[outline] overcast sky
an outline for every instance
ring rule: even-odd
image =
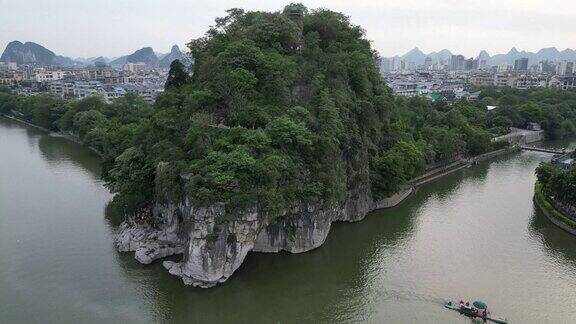
[[[373,46],[384,56],[402,54],[417,46],[425,52],[436,51],[445,48],[469,56],[474,56],[483,48],[491,54],[507,52],[513,45],[519,49],[534,51],[544,47],[576,48],[576,0],[484,0],[480,1],[464,0],[316,0],[302,2],[310,8],[324,7],[347,14],[353,23],[360,25],[367,31],[367,37],[373,41]],[[236,1],[214,0],[197,1],[193,0],[0,0],[0,46],[2,50],[11,40],[34,41],[61,55],[76,57],[124,55],[142,47],[151,46],[158,52],[168,52],[173,43],[182,46],[191,39],[202,36],[215,17],[223,16],[227,8],[238,7],[248,10],[279,10],[290,1],[262,0]]]

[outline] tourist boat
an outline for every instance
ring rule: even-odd
[[[476,308],[476,309],[480,310],[488,309],[485,303],[481,301],[476,301],[472,303],[473,308],[469,308],[469,310],[461,310],[458,302],[453,301],[449,301],[444,304],[446,308],[457,311],[461,314],[469,317],[473,317],[472,313],[472,309]],[[486,320],[489,321],[500,324],[506,324],[508,323],[506,319],[501,318],[493,316],[490,312],[487,312]],[[475,317],[479,319],[483,319],[480,315]]]

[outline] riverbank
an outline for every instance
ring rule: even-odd
[[[520,151],[520,147],[514,146],[512,147],[504,148],[473,157],[460,159],[441,167],[435,168],[421,175],[410,180],[405,187],[398,192],[391,196],[383,199],[376,203],[376,209],[392,208],[398,205],[408,198],[421,186],[429,183],[463,169],[467,168],[480,162],[488,160],[492,158],[506,154]]]
[[[24,124],[28,126],[33,127],[40,130],[50,133],[52,133],[52,131],[46,128],[30,123],[22,119],[16,117],[12,115],[4,114],[0,114],[0,116],[2,116],[8,119]]]
[[[534,200],[536,204],[547,218],[554,224],[564,230],[573,235],[576,235],[576,222],[566,215],[561,211],[554,207],[552,203],[546,195],[542,191],[542,185],[538,182],[536,182],[535,187]]]
[[[440,300],[452,296],[469,296],[489,300],[491,309],[504,315],[513,323],[571,323],[573,316],[568,311],[576,298],[576,240],[553,225],[544,217],[533,217],[534,171],[538,164],[550,160],[546,154],[512,154],[496,158],[497,163],[482,163],[454,176],[445,177],[424,186],[397,208],[380,210],[356,224],[335,223],[322,249],[298,255],[250,253],[236,275],[225,284],[211,290],[193,289],[167,274],[160,261],[143,267],[129,255],[116,252],[111,243],[118,228],[101,215],[111,197],[99,179],[98,158],[83,147],[49,139],[47,134],[0,117],[0,151],[4,153],[0,165],[0,312],[4,323],[116,322],[171,323],[267,323],[280,321],[288,323],[357,322],[390,323],[420,322],[455,323],[463,319],[442,307]],[[479,226],[486,231],[478,235]]]
[[[64,138],[71,141],[84,146],[102,158],[103,154],[99,151],[93,147],[87,145],[83,142],[81,140],[78,136],[71,133],[67,133],[60,131],[51,131],[51,130],[31,123],[19,118],[12,115],[4,114],[0,114],[0,116],[23,124],[38,129],[47,133],[51,136],[55,136]]]
[[[162,263],[169,273],[178,276],[187,284],[205,288],[212,287],[229,279],[244,261],[249,252],[265,252],[274,253],[282,251],[293,253],[307,252],[323,245],[334,222],[355,222],[363,220],[368,213],[377,209],[394,207],[414,193],[415,188],[472,165],[475,161],[489,158],[510,151],[499,150],[471,159],[462,159],[428,172],[415,179],[405,190],[391,197],[387,201],[379,204],[372,199],[369,186],[365,184],[348,190],[346,199],[336,207],[323,209],[320,205],[298,205],[284,213],[281,219],[272,224],[265,213],[249,210],[233,215],[232,221],[222,222],[227,212],[223,207],[217,205],[206,208],[195,207],[187,200],[172,204],[155,204],[152,210],[155,218],[163,220],[154,228],[143,224],[131,223],[129,219],[117,229],[116,244],[119,251],[133,251],[137,260],[144,264],[176,254],[183,254],[180,262],[166,261]]]

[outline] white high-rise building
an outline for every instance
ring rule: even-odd
[[[564,76],[570,76],[574,75],[574,70],[575,66],[574,62],[564,60],[558,63],[556,71],[557,75]]]

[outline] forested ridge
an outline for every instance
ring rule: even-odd
[[[190,75],[177,60],[172,65],[165,91],[152,107],[132,93],[109,104],[97,97],[66,101],[51,96],[17,97],[6,92],[0,92],[0,113],[9,114],[51,130],[74,133],[87,145],[99,151],[103,158],[103,177],[111,191],[116,193],[114,202],[128,213],[146,212],[153,203],[180,202],[186,197],[196,206],[206,206],[219,203],[230,209],[257,208],[273,220],[297,202],[334,206],[345,198],[345,193],[360,183],[368,183],[374,199],[386,197],[399,190],[405,182],[432,166],[444,164],[461,157],[480,154],[501,147],[502,143],[491,142],[494,136],[507,132],[510,126],[523,127],[529,122],[540,122],[551,139],[576,134],[576,92],[555,90],[520,91],[511,89],[485,88],[480,102],[430,102],[423,98],[397,98],[382,81],[376,63],[378,59],[360,27],[352,25],[346,16],[325,9],[309,10],[301,5],[291,5],[278,12],[245,12],[240,9],[229,10],[227,16],[217,20],[204,37],[192,41],[189,46],[194,58],[194,70]],[[497,109],[488,112],[485,105],[497,105]]]

